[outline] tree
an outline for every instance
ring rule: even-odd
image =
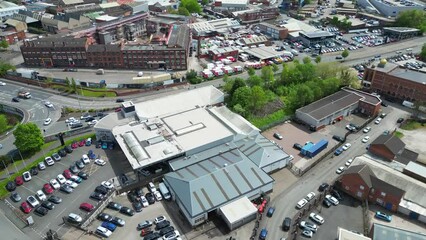
[[[253,75],[249,76],[247,80],[247,84],[252,87],[255,86],[262,86],[263,82],[262,78],[256,75]]]
[[[278,72],[279,68],[276,64],[272,64],[271,67],[272,67],[272,71],[275,73]]]
[[[16,67],[8,63],[4,62],[0,62],[0,76],[4,76],[7,72],[9,70],[16,70]]]
[[[420,58],[424,61],[426,61],[426,43],[424,44],[423,44],[420,55]]]
[[[239,104],[237,104],[233,106],[233,108],[234,112],[235,112],[240,115],[242,116],[246,116],[246,110]]]
[[[346,48],[342,53],[341,56],[345,59],[349,56],[349,52]]]
[[[233,83],[231,89],[229,93],[231,97],[232,98],[236,90],[242,87],[245,87],[246,85],[245,81],[244,80],[240,78],[236,78]]]
[[[234,106],[238,104],[240,104],[243,109],[247,109],[250,108],[252,102],[251,97],[251,88],[246,86],[236,89],[236,90],[232,96],[232,105]]]
[[[422,33],[426,32],[426,12],[422,10],[408,10],[406,11],[401,11],[397,17],[395,22],[395,26],[402,27],[406,27],[415,28],[419,29]]]
[[[179,7],[177,13],[178,15],[189,16],[190,14],[190,13],[187,9],[183,7]]]
[[[249,67],[247,71],[249,76],[251,76],[255,75],[256,72],[255,72],[254,68],[250,67]]]
[[[77,91],[77,87],[76,82],[74,78],[72,78],[71,81],[71,89],[73,93],[76,93]]]
[[[322,59],[321,56],[317,56],[315,59],[315,63],[319,64],[320,63]]]
[[[201,11],[201,7],[197,0],[182,0],[180,4],[180,7],[186,8],[189,12],[190,13],[200,13]]]
[[[251,104],[250,108],[255,111],[261,109],[267,102],[267,98],[266,94],[263,89],[259,86],[253,86],[251,90]]]
[[[261,78],[263,79],[266,88],[269,88],[274,81],[274,72],[273,72],[271,67],[269,66],[264,66],[261,70]]]
[[[66,77],[65,80],[65,84],[67,85],[68,89],[71,89],[71,83],[68,77]]]
[[[337,16],[335,16],[331,19],[330,23],[331,25],[338,26],[339,24],[339,20]]]
[[[0,41],[0,48],[1,48],[5,49],[9,47],[9,43],[5,40],[1,40],[3,41]]]
[[[205,6],[209,3],[209,0],[202,0],[201,3],[204,7]]]
[[[41,149],[41,147],[44,143],[44,138],[41,131],[36,124],[30,122],[28,123],[22,124],[17,127],[13,133],[15,138],[15,140],[14,144],[20,152],[35,152]]]
[[[308,64],[312,62],[311,61],[310,57],[304,57],[302,60],[304,64]]]
[[[2,133],[6,131],[7,129],[8,131],[9,125],[8,121],[5,115],[1,114],[0,117],[0,133]]]

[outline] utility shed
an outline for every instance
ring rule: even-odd
[[[257,209],[249,199],[245,196],[228,204],[224,206],[219,209],[221,215],[231,231],[255,219],[257,215]]]

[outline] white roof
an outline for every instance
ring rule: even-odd
[[[96,18],[96,20],[101,21],[110,21],[118,19],[118,17],[109,16],[107,15],[102,15],[104,16],[100,16]]]
[[[233,5],[246,5],[248,4],[248,0],[218,0],[215,2],[221,2],[223,6],[224,5],[230,4]]]
[[[371,238],[358,234],[340,227],[338,227],[338,240],[371,240]]]
[[[220,208],[220,210],[228,221],[228,222],[232,224],[241,220],[249,216],[257,213],[257,209],[249,199],[245,196],[228,204]]]

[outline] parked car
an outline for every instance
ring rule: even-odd
[[[141,231],[140,236],[142,236],[142,237],[152,233],[155,232],[150,228],[147,228],[139,230]]]
[[[321,192],[322,192],[328,188],[329,186],[329,184],[327,183],[323,183],[319,186],[318,190]]]
[[[156,224],[155,230],[156,229],[157,230],[159,230],[166,227],[170,226],[170,222],[167,220],[163,220],[165,221],[162,221]]]
[[[344,199],[343,198],[341,194],[342,193],[339,193],[336,189],[332,189],[330,192],[332,196],[336,198],[336,199],[340,201]]]
[[[369,136],[365,136],[362,140],[362,143],[367,143],[369,141],[370,137]]]
[[[148,190],[152,193],[158,190],[156,188],[155,186],[152,182],[149,182],[148,185]]]
[[[27,197],[27,201],[30,205],[33,209],[34,208],[40,205],[40,202],[33,196],[31,195]]]
[[[332,203],[331,205],[331,202],[326,199],[324,199],[322,203],[323,203],[323,207],[324,206],[327,208],[331,207]]]
[[[153,204],[155,203],[155,199],[154,195],[150,192],[148,194],[147,192],[145,196],[149,204]]]
[[[64,149],[60,149],[58,152],[59,156],[64,157],[68,154],[67,153]]]
[[[73,152],[73,148],[70,146],[66,146],[62,149],[64,150],[68,153],[72,153]]]
[[[95,188],[95,192],[102,193],[100,194],[106,195],[108,193],[108,189],[101,185],[100,185]]]
[[[344,142],[345,140],[345,138],[343,137],[341,137],[337,135],[333,135],[333,137],[332,138],[337,141],[340,142]]]
[[[325,222],[323,217],[318,214],[312,212],[311,214],[310,212],[309,218],[315,222],[319,224],[323,224]]]
[[[32,209],[28,203],[26,202],[22,202],[21,204],[21,208],[23,212],[27,214],[31,212],[32,210]]]
[[[283,231],[289,231],[289,230],[291,226],[291,218],[287,217],[283,220],[283,222],[282,227]]]
[[[293,148],[295,148],[296,150],[300,150],[304,147],[302,145],[298,143],[294,143]]]
[[[175,229],[174,227],[169,225],[169,226],[159,229],[159,232],[158,233],[162,236],[163,236],[169,233],[174,231]]]
[[[63,184],[69,186],[73,188],[79,187],[78,186],[78,184],[70,179],[68,180]]]
[[[368,133],[371,129],[371,127],[366,127],[363,129],[363,133]]]
[[[349,167],[353,161],[353,159],[348,159],[345,164],[346,167]]]
[[[15,178],[15,182],[16,186],[19,186],[23,184],[24,182],[24,181],[22,176],[18,176]]]
[[[140,201],[143,206],[144,207],[148,207],[149,206],[149,202],[148,201],[145,197],[146,196],[141,196],[140,199]]]
[[[93,205],[89,203],[83,202],[84,203],[80,204],[80,209],[81,209],[87,212],[90,212],[94,210],[94,206]]]
[[[72,181],[78,184],[82,182],[82,178],[78,176],[73,176],[69,179]]]
[[[51,157],[45,157],[45,161],[48,166],[50,166],[54,165],[55,162],[54,161]]]
[[[38,165],[39,170],[45,170],[46,168],[46,164],[45,166],[44,162],[39,162]]]
[[[302,234],[304,237],[311,238],[313,237],[313,232],[310,230],[304,229],[302,232]]]
[[[326,199],[334,205],[338,205],[339,203],[339,201],[334,197],[330,195],[326,195],[325,198]]]
[[[47,195],[48,193],[48,195],[53,193],[54,191],[54,190],[50,184],[48,183],[47,183],[43,185],[43,190]],[[42,200],[42,201],[46,200],[46,198]]]
[[[389,215],[379,211],[378,210],[375,214],[375,218],[389,222],[393,221],[392,220],[392,216]]]
[[[109,230],[101,226],[99,226],[98,228],[97,226],[96,233],[96,234],[102,237],[108,238],[109,237],[112,235],[112,232]]]
[[[59,174],[56,179],[57,179],[57,180],[60,184],[64,184],[66,182],[66,178],[61,174]]]
[[[144,229],[145,228],[151,227],[153,223],[154,222],[150,221],[146,220],[147,221],[142,222],[137,225],[137,229],[140,230]]]
[[[63,176],[67,179],[70,179],[72,175],[70,170],[69,169],[65,169],[63,172]]]
[[[303,208],[308,202],[306,199],[304,199],[300,200],[297,204],[296,207],[299,209]]]
[[[273,135],[276,139],[281,140],[283,139],[282,135],[279,133],[275,132]]]
[[[102,213],[98,214],[97,218],[101,221],[109,221],[113,220],[113,217],[105,213]]]
[[[70,165],[69,170],[72,172],[70,173],[76,174],[80,171],[79,170],[78,168],[75,164],[71,164],[73,165]],[[71,177],[70,175],[69,179]]]
[[[143,208],[143,206],[140,202],[136,201],[132,203],[132,205],[135,211],[137,212],[141,212]]]
[[[340,174],[344,172],[345,167],[339,167],[336,171],[337,174]]]
[[[334,155],[338,156],[344,151],[341,146],[340,148],[336,149],[334,153]]]
[[[52,205],[52,203],[48,201],[43,201],[45,202],[42,202],[41,206],[49,210],[53,210],[55,207],[53,203]]]
[[[23,180],[26,182],[30,181],[32,179],[31,175],[29,171],[25,171],[27,172],[24,172],[22,176],[23,176]]]
[[[299,225],[301,229],[306,229],[311,231],[316,232],[318,228],[317,225],[311,223],[306,221],[301,221]]]
[[[51,195],[48,199],[48,201],[56,204],[60,204],[62,202],[62,198],[59,197],[54,195]]]
[[[162,196],[160,192],[158,191],[154,191],[153,194],[156,200],[157,201],[161,201],[162,200]]]
[[[350,143],[346,143],[343,147],[342,145],[342,148],[344,151],[348,150],[351,146],[351,144]]]
[[[36,166],[32,167],[29,171],[31,175],[31,176],[38,175],[38,170]]]
[[[100,225],[103,227],[111,231],[112,232],[114,232],[117,227],[118,226],[110,222],[105,221]]]
[[[310,194],[309,192],[305,198],[308,202],[309,201],[313,199],[314,197],[315,199],[316,194],[314,192],[310,192]]]
[[[96,159],[95,161],[95,165],[96,164],[100,166],[104,166],[106,163],[107,162],[101,159]]]
[[[82,217],[77,214],[71,213],[68,216],[68,221],[74,223],[81,223],[82,221]]]
[[[88,175],[84,172],[80,171],[78,174],[79,177],[85,180],[87,180],[88,179]]]
[[[380,117],[376,119],[374,123],[376,124],[380,124],[380,123],[382,119],[382,117],[381,119]]]
[[[83,163],[87,165],[88,164],[90,163],[90,159],[89,159],[88,155],[84,154],[84,156],[83,154],[81,159]]]
[[[404,120],[404,118],[398,118],[397,123],[402,123]]]
[[[65,192],[63,193],[67,193],[69,194],[73,192],[73,188],[71,186],[67,185],[63,184],[65,185],[63,185],[60,187],[60,191]]]
[[[75,167],[76,165],[78,169],[82,169],[86,166],[85,165],[81,160],[77,160],[75,163]]]
[[[113,189],[114,187],[114,186],[111,182],[107,181],[103,181],[102,183],[101,181],[101,185],[107,189]]]
[[[122,226],[121,227],[125,225],[125,221],[122,219],[118,217],[114,217],[109,221],[112,223],[118,226]]]
[[[259,239],[261,240],[265,240],[267,236],[268,232],[266,228],[263,228],[260,233],[259,235]]]
[[[115,210],[119,211],[122,207],[122,205],[118,203],[114,202],[109,202],[107,206],[107,208],[114,210]]]
[[[22,198],[21,197],[19,194],[20,193],[14,192],[11,194],[11,198],[14,202],[18,202],[21,201]]]
[[[90,198],[94,199],[98,201],[100,201],[104,199],[104,195],[98,192],[93,192],[90,196]]]
[[[122,207],[119,211],[119,212],[129,216],[133,216],[135,213],[133,210],[127,207]]]
[[[268,216],[266,217],[272,217],[275,211],[275,208],[273,207],[269,207],[266,215]]]
[[[55,161],[60,161],[61,160],[61,156],[57,153],[54,153],[53,152],[52,157]]]

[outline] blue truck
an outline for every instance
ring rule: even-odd
[[[306,147],[309,145],[305,145],[305,147],[301,149],[303,150],[300,152],[305,156],[312,158],[314,157],[328,146],[328,141],[324,139],[321,140],[315,144],[312,144],[312,145],[308,147],[310,148],[304,149]]]
[[[305,156],[306,155],[308,150],[313,146],[315,145],[311,142],[306,142],[304,146],[302,148],[300,152],[301,152],[301,154]]]

